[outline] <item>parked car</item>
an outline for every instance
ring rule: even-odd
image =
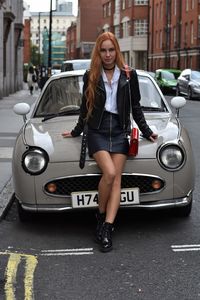
[[[178,78],[177,83],[176,94],[179,95],[181,94],[186,95],[188,99],[192,99],[195,98],[199,100],[200,100],[200,71],[193,70],[189,69],[184,69],[186,70],[183,70]]]
[[[80,71],[63,72],[49,78],[30,113],[30,106],[25,103],[19,103],[14,106],[14,111],[23,117],[25,122],[17,137],[13,153],[12,166],[14,190],[14,194],[17,204],[19,216],[22,221],[28,218],[30,212],[56,212],[70,210],[92,208],[98,205],[97,189],[101,173],[94,160],[86,154],[85,169],[79,169],[79,163],[81,140],[81,136],[74,138],[63,138],[61,133],[66,130],[71,130],[77,122],[81,102],[84,70]],[[137,71],[141,93],[141,103],[147,122],[154,132],[158,133],[158,139],[153,143],[144,138],[140,132],[139,145],[139,151],[136,157],[128,157],[122,177],[121,207],[153,209],[173,208],[179,215],[189,216],[192,206],[195,173],[194,172],[194,162],[190,139],[186,130],[181,124],[177,116],[172,112],[168,103],[153,79],[147,72]],[[174,97],[170,103],[178,110],[187,102],[184,97]],[[26,121],[26,114],[30,115]]]
[[[77,70],[86,70],[90,68],[91,59],[75,59],[73,60],[67,60],[63,62],[61,68],[61,72]]]
[[[175,95],[176,91],[177,79],[181,73],[181,71],[180,70],[172,69],[157,69],[155,73],[155,79],[156,81],[163,93],[167,94],[168,93],[174,93]]]

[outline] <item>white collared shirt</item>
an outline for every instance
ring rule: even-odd
[[[118,113],[117,106],[117,93],[118,83],[120,74],[120,70],[116,65],[114,71],[113,75],[112,80],[109,82],[105,73],[103,69],[102,71],[102,75],[106,91],[106,97],[105,110],[112,113]]]

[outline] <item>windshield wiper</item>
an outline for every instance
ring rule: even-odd
[[[42,122],[44,122],[50,119],[55,118],[60,116],[69,115],[79,114],[80,110],[80,108],[76,109],[74,109],[66,111],[64,111],[56,113],[49,114],[45,115],[43,119],[42,118]]]
[[[156,107],[141,106],[142,108],[142,110],[147,111],[153,111],[164,112],[165,111],[164,108]]]

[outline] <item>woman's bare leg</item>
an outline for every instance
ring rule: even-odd
[[[111,156],[108,152],[104,151],[97,151],[93,156],[98,165],[102,172],[102,176],[100,182],[99,181],[98,192],[99,210],[101,213],[106,211],[107,204],[115,177],[115,167],[112,160]]]
[[[106,222],[113,223],[115,219],[117,212],[119,208],[121,196],[121,175],[123,171],[127,156],[122,154],[117,154],[117,153],[111,155],[115,168],[115,178],[113,182],[112,187],[107,204],[106,213]]]
[[[116,154],[111,154],[105,151],[99,151],[93,155],[96,161],[102,172],[102,177],[100,181],[98,190],[99,196],[99,212],[106,212],[106,222],[113,223],[117,213],[119,207],[121,194],[121,176],[126,160],[126,155],[120,154],[114,153]]]

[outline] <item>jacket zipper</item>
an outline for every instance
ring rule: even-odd
[[[110,146],[109,149],[110,147],[110,152],[112,152],[112,114],[110,114]]]

